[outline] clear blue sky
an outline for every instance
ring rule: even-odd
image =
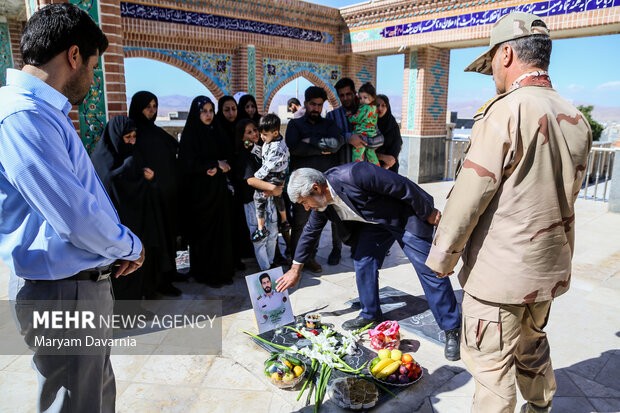
[[[555,89],[568,99],[578,103],[586,103],[598,106],[620,106],[620,35],[609,35],[572,39],[554,40],[550,71],[551,79]],[[195,96],[199,94],[211,95],[203,85],[189,75],[171,66],[151,60],[131,58],[125,60],[126,85],[128,97],[139,90],[149,90],[159,96],[176,95]],[[471,48],[451,50],[448,104],[475,100],[486,101],[494,96],[494,86],[491,77],[473,73],[466,73],[462,70],[486,48]],[[388,95],[400,95],[402,91],[402,83],[404,56],[399,55],[379,57],[377,71],[377,90]],[[320,0],[311,2],[334,7],[341,7],[360,2],[348,0]],[[295,80],[281,89],[279,93],[290,95],[295,95]],[[301,94],[310,83],[304,79],[299,80],[299,89]]]

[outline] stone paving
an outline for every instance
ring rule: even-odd
[[[258,271],[251,264],[246,272],[237,274],[234,285],[215,290],[192,282],[176,284],[184,293],[181,299],[188,301],[194,298],[221,298],[223,302],[223,350],[221,355],[165,356],[169,342],[165,331],[140,337],[140,342],[150,346],[151,355],[112,355],[117,382],[117,412],[276,412],[311,411],[296,400],[297,392],[276,389],[262,373],[262,363],[267,354],[238,330],[254,328],[253,316],[243,275]],[[608,213],[606,203],[581,200],[577,201],[576,224],[576,249],[571,290],[554,302],[547,329],[558,386],[553,412],[581,413],[596,412],[620,412],[620,230],[620,215]],[[475,384],[462,363],[445,361],[441,346],[402,330],[402,337],[424,369],[424,379],[374,411],[385,411],[457,413],[468,412]],[[323,264],[323,275],[305,273],[300,287],[290,293],[295,314],[318,310],[340,314],[324,318],[337,326],[357,314],[343,303],[357,297],[352,262],[345,247],[341,264],[331,267],[326,264],[330,237],[324,236],[319,251],[319,262]],[[36,377],[30,365],[31,355],[0,356],[0,412],[35,412]],[[391,252],[380,275],[380,286],[392,286],[413,295],[422,296],[422,290],[412,267],[396,244]],[[433,183],[422,186],[434,196],[439,209],[443,207],[451,183]],[[0,299],[7,299],[8,269],[0,264]],[[323,412],[343,411],[328,401],[322,407]],[[459,289],[457,279],[453,277],[454,288]]]

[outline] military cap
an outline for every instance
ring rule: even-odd
[[[493,26],[491,33],[489,49],[482,54],[469,65],[465,70],[490,75],[492,74],[492,68],[491,64],[493,56],[492,54],[494,47],[507,41],[534,35],[542,35],[549,36],[549,30],[540,17],[533,14],[522,12],[514,12],[501,17]],[[532,25],[537,21],[542,22],[542,25]]]

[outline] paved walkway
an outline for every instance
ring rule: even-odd
[[[151,346],[151,355],[117,355],[112,357],[117,380],[117,412],[280,412],[311,411],[295,400],[298,392],[275,389],[262,373],[262,363],[267,354],[238,330],[255,328],[243,274],[259,271],[255,266],[235,276],[235,285],[216,290],[194,283],[178,283],[184,293],[182,299],[203,298],[221,298],[224,303],[223,334],[224,340],[222,355],[214,356],[165,356],[165,332],[141,337],[140,341]],[[578,200],[576,217],[576,248],[571,290],[554,302],[547,330],[559,389],[554,400],[554,411],[567,413],[620,412],[620,215],[607,213],[605,203]],[[461,413],[469,411],[474,385],[462,362],[449,362],[444,359],[442,347],[403,330],[403,338],[415,349],[414,356],[425,369],[425,378],[376,411]],[[331,267],[326,265],[329,238],[325,236],[318,255],[325,272],[318,276],[305,273],[300,288],[292,292],[291,299],[295,314],[317,309],[325,312],[341,310],[342,315],[324,320],[338,325],[355,315],[343,303],[356,297],[353,268],[346,247],[341,265]],[[31,355],[0,356],[0,412],[31,412],[35,410],[36,378],[30,366]],[[398,246],[394,246],[381,273],[380,286],[392,286],[413,295],[423,294],[413,269]],[[435,183],[422,186],[435,196],[438,207],[442,208],[451,183]],[[0,263],[0,299],[7,299],[8,270]],[[327,401],[322,412],[342,411]],[[457,279],[453,276],[452,283],[458,288]]]

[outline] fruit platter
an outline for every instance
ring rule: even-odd
[[[288,388],[293,387],[299,383],[303,378],[306,368],[302,360],[290,354],[279,352],[272,352],[269,358],[264,363],[265,370],[264,371],[265,375],[269,377],[274,385],[280,388]]]
[[[423,375],[421,367],[413,358],[410,354],[404,354],[398,349],[391,350],[387,349],[383,349],[378,352],[378,356],[373,359],[368,366],[368,370],[374,379],[386,384],[394,386],[408,386],[418,381]]]
[[[285,325],[275,330],[257,335],[245,330],[240,330],[249,336],[260,346],[271,353],[264,365],[264,373],[273,384],[279,388],[298,391],[297,400],[303,403],[302,395],[307,406],[314,401],[314,412],[319,412],[324,398],[328,393],[330,399],[340,407],[352,410],[368,409],[384,403],[394,397],[408,386],[418,381],[422,375],[422,369],[410,354],[403,354],[400,350],[385,348],[376,353],[359,343],[362,336],[370,328],[370,324],[358,330],[340,332],[327,325],[318,317],[311,317],[307,320],[301,315],[297,323]],[[312,330],[305,322],[312,321]]]

